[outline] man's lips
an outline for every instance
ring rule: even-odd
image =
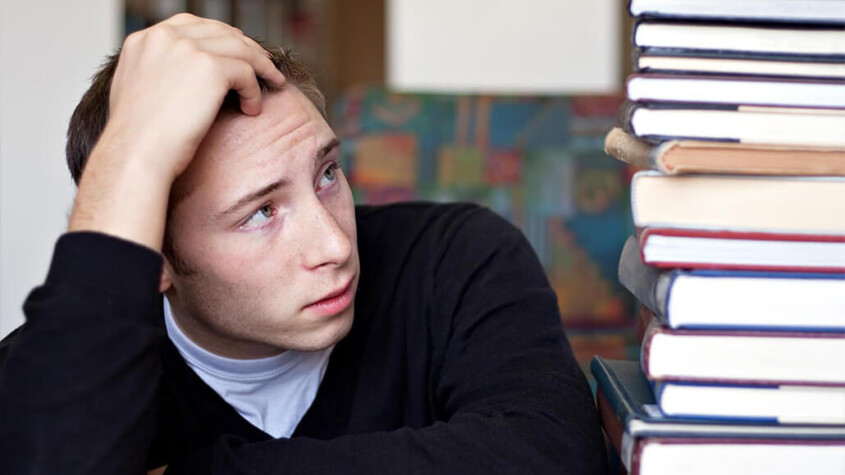
[[[329,314],[339,313],[347,308],[351,304],[354,291],[352,284],[355,279],[354,275],[348,279],[344,285],[327,294],[322,298],[307,305],[304,309],[311,310],[315,310],[320,313]]]

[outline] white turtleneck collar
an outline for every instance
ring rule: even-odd
[[[174,319],[169,302],[165,296],[163,303],[167,334],[189,367],[207,384],[250,423],[274,437],[290,437],[312,403],[325,373],[333,346],[323,350],[312,352],[304,352],[288,350],[278,355],[265,358],[240,360],[224,357],[211,353],[195,343],[183,333]]]

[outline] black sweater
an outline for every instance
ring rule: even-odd
[[[134,474],[169,463],[168,474],[272,474],[389,474],[604,473],[604,445],[589,389],[563,334],[555,296],[536,257],[520,232],[497,215],[474,205],[404,204],[356,208],[361,272],[352,330],[335,348],[316,398],[290,439],[274,439],[250,424],[195,375],[164,335],[161,296],[156,289],[162,264],[162,257],[146,248],[97,233],[72,233],[59,238],[46,283],[32,292],[25,305],[26,322],[0,346],[0,474]]]

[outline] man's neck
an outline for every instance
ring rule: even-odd
[[[224,336],[180,305],[179,299],[171,296],[165,296],[165,304],[170,310],[174,322],[186,337],[199,347],[217,356],[234,359],[257,359],[270,357],[278,355],[286,351],[277,347],[250,341],[246,341]]]

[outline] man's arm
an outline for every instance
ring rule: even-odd
[[[251,115],[260,113],[261,93],[256,77],[260,75],[280,87],[285,80],[260,46],[237,30],[223,23],[180,14],[150,28],[132,34],[125,41],[110,89],[109,120],[89,158],[80,183],[69,225],[69,231],[97,231],[144,245],[156,251],[161,250],[169,193],[174,180],[188,165],[213,122],[228,91],[235,90],[240,95],[242,112]]]
[[[69,224],[69,233],[58,241],[46,284],[32,292],[25,305],[27,321],[6,346],[0,367],[0,474],[142,474],[152,434],[154,399],[161,365],[156,347],[163,337],[159,322],[151,321],[161,303],[157,290],[162,265],[161,257],[149,250],[161,250],[169,192],[174,179],[186,168],[215,118],[228,90],[239,93],[244,114],[259,114],[261,95],[256,75],[280,86],[285,80],[258,44],[228,25],[183,14],[126,38],[110,91],[109,120],[85,167]]]
[[[590,391],[565,339],[555,298],[537,258],[524,238],[512,225],[490,212],[473,206],[454,218],[461,226],[454,234],[445,233],[441,250],[431,260],[439,263],[434,274],[439,315],[450,321],[452,329],[442,367],[433,374],[437,406],[442,408],[444,421],[418,430],[407,428],[391,432],[350,435],[327,441],[301,437],[248,444],[236,437],[225,437],[204,452],[172,462],[166,474],[257,474],[278,473],[313,474],[507,474],[540,473],[569,474],[605,473],[604,446]]]
[[[155,320],[161,304],[156,291],[162,264],[160,257],[141,246],[95,233],[72,233],[59,239],[46,283],[31,293],[24,307],[27,321],[4,345],[0,378],[0,474],[109,474],[122,475],[143,473],[153,430],[153,407],[161,369],[158,348],[164,337],[163,325]]]

